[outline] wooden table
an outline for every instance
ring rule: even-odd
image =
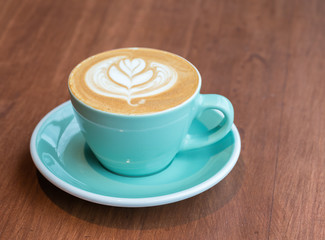
[[[1,0],[0,5],[0,157],[0,239],[325,239],[325,1],[320,0],[302,1],[274,0],[225,1],[201,0],[156,1],[152,0],[130,1],[67,1],[61,0],[9,1]],[[119,208],[99,205],[78,199],[56,188],[37,172],[30,156],[29,143],[33,129],[42,117],[53,108],[69,99],[67,88],[67,78],[73,67],[82,60],[101,51],[128,46],[143,46],[167,50],[185,57],[198,67],[203,77],[202,93],[217,93],[228,97],[235,107],[235,122],[241,135],[242,149],[240,157],[232,172],[221,182],[206,192],[187,200],[163,206],[137,209]]]

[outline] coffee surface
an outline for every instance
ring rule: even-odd
[[[114,113],[134,115],[138,115],[163,111],[176,106],[184,102],[192,96],[198,88],[199,82],[199,76],[195,68],[186,60],[174,54],[159,50],[144,48],[124,48],[105,52],[91,57],[85,60],[75,67],[71,73],[69,79],[69,87],[73,95],[81,101],[90,106],[103,111]]]

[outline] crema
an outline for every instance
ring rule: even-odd
[[[159,112],[175,107],[181,104],[191,97],[195,93],[198,88],[199,82],[199,75],[195,67],[182,57],[165,51],[145,48],[125,48],[105,52],[91,57],[85,60],[75,67],[71,73],[69,79],[69,84],[70,92],[77,98],[84,103],[99,110],[114,113],[132,115],[138,115]]]

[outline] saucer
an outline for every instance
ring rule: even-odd
[[[69,101],[60,105],[47,114],[39,123],[35,129],[32,136],[30,146],[31,153],[34,163],[42,175],[59,188],[68,193],[85,200],[99,204],[123,207],[145,207],[161,205],[179,201],[196,195],[212,187],[222,180],[232,169],[236,163],[239,156],[241,145],[240,137],[237,129],[234,124],[228,135],[220,141],[210,146],[194,150],[178,153],[171,164],[164,170],[153,175],[141,177],[128,177],[115,174],[103,168],[91,151],[85,141],[74,117],[71,102]],[[191,134],[195,133],[203,135],[209,129],[208,125],[212,123],[210,113],[193,122],[191,129]]]

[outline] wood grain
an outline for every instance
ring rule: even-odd
[[[1,1],[0,6],[0,172],[0,239],[325,239],[325,55],[325,2],[321,0],[302,1],[276,0],[223,1],[203,0],[156,1],[152,0],[130,1],[123,0],[101,1],[40,1]],[[187,200],[164,206],[139,209],[117,208],[93,204],[74,197],[56,188],[37,172],[29,153],[29,140],[34,127],[45,114],[59,104],[69,99],[67,89],[67,78],[72,68],[86,57],[105,50],[130,46],[142,46],[163,49],[176,53],[190,60],[200,71],[203,78],[202,93],[217,93],[228,97],[235,107],[235,122],[242,137],[242,151],[236,167],[222,182],[206,192]]]

